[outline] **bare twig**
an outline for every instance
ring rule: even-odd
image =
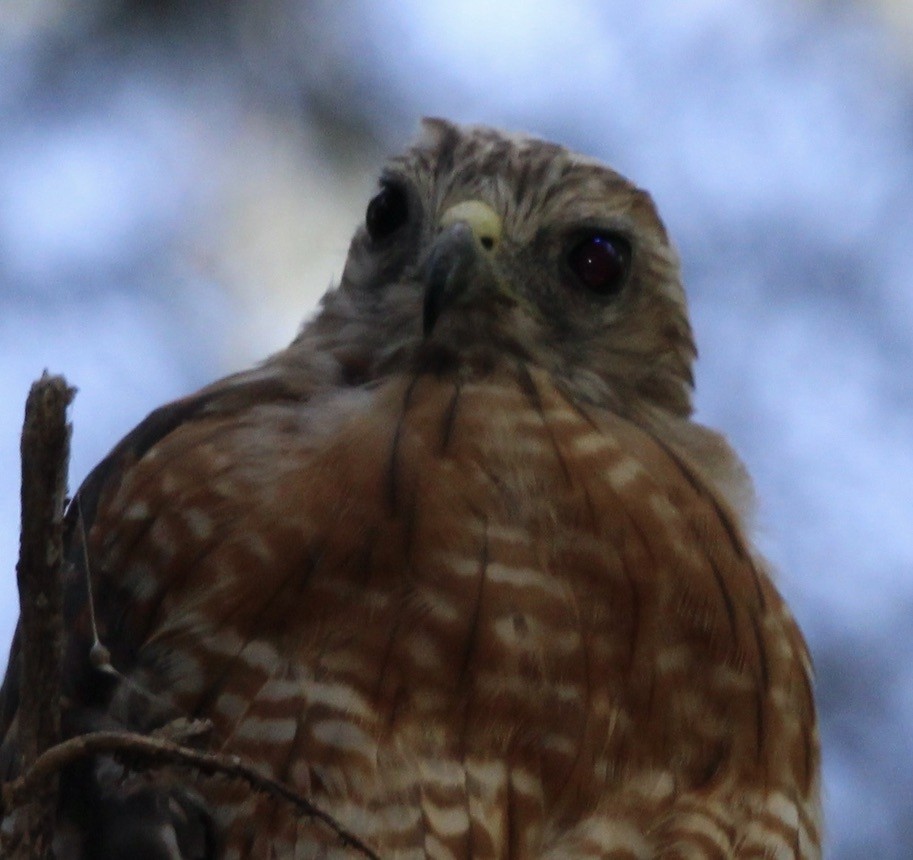
[[[46,372],[32,387],[27,400],[21,443],[22,472],[20,553],[17,569],[20,605],[21,678],[18,726],[23,766],[27,768],[60,739],[60,704],[62,637],[61,582],[63,515],[67,489],[70,429],[66,421],[66,411],[75,393],[61,376],[49,376]],[[33,857],[50,857],[53,814],[56,802],[56,778],[50,773],[47,778],[35,786],[25,826],[27,833],[25,842]]]
[[[331,816],[285,784],[264,775],[237,756],[199,751],[173,742],[164,738],[117,732],[95,732],[76,737],[58,744],[42,754],[22,777],[3,786],[3,806],[9,810],[29,798],[39,785],[75,761],[85,757],[101,754],[111,755],[131,767],[140,761],[150,765],[176,765],[190,768],[210,776],[219,775],[244,781],[254,790],[289,803],[299,814],[318,820],[335,834],[341,844],[373,860],[380,860],[372,849],[343,827]]]

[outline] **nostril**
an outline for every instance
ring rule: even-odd
[[[477,241],[485,251],[491,251],[497,247],[501,239],[503,231],[503,222],[501,216],[488,204],[478,199],[470,199],[452,205],[441,215],[439,223],[442,229],[447,229],[458,223],[464,223],[474,235]]]

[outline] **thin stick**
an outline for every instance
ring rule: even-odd
[[[66,411],[75,393],[61,376],[49,376],[46,371],[32,386],[26,404],[21,444],[22,471],[20,552],[17,570],[20,605],[19,635],[21,647],[19,719],[19,740],[23,764],[26,769],[60,740],[60,714],[62,634],[61,586],[63,515],[66,497],[71,427],[66,423]],[[35,785],[26,826],[26,842],[35,858],[50,857],[54,810],[56,803],[56,778],[50,777]]]
[[[46,751],[22,777],[3,786],[3,807],[9,810],[32,795],[37,786],[78,759],[99,754],[112,755],[129,767],[139,760],[154,765],[170,764],[191,768],[207,775],[218,775],[242,780],[256,791],[288,802],[302,815],[318,820],[333,832],[341,844],[372,860],[380,860],[372,849],[343,827],[330,815],[283,783],[268,777],[246,763],[238,756],[200,751],[178,744],[164,738],[117,732],[93,732],[67,740]]]

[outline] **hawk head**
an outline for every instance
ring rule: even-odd
[[[649,195],[607,167],[551,143],[476,126],[462,127],[440,119],[427,119],[420,140],[405,153],[390,160],[352,242],[341,283],[324,298],[322,311],[298,339],[336,356],[346,379],[369,382],[390,374],[431,372],[472,376],[526,363],[550,372],[557,385],[577,399],[625,412],[654,407],[682,416],[690,414],[694,349],[676,255]]]

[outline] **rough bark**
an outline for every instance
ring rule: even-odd
[[[26,404],[21,444],[22,479],[21,488],[21,535],[17,577],[20,605],[21,678],[18,726],[23,769],[27,771],[44,752],[59,742],[62,641],[61,585],[63,518],[66,501],[71,428],[66,419],[67,409],[75,393],[62,376],[51,376],[46,373],[32,386]],[[56,804],[56,775],[50,773],[37,783],[25,809],[23,849],[33,858],[50,858],[54,811]]]

